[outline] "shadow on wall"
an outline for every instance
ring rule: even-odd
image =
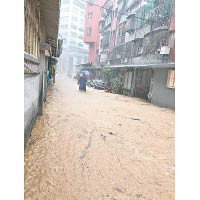
[[[31,133],[33,126],[34,123],[37,117],[39,104],[39,81],[40,75],[38,74],[24,74],[24,147],[26,147],[28,139]]]

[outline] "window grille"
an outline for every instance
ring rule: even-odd
[[[175,88],[175,70],[168,70],[168,74],[167,87],[171,88]]]

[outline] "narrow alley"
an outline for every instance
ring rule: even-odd
[[[44,105],[44,111],[43,116],[39,117],[34,126],[28,146],[25,150],[25,167],[24,171],[25,175],[25,199],[38,200],[134,200],[140,199],[153,200],[174,200],[174,123],[175,119],[174,110],[158,107],[138,98],[128,97],[88,88],[86,93],[78,91],[78,86],[75,80],[62,76],[56,78],[56,83],[49,88],[47,100]]]

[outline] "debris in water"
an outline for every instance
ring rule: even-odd
[[[111,132],[108,133],[111,135],[117,135]]]
[[[105,142],[106,136],[102,134],[101,134],[101,136]]]
[[[124,189],[120,188],[116,188],[118,187],[114,188],[113,189],[121,193],[124,193],[126,191]]]
[[[143,196],[142,194],[136,194],[136,197],[139,198]]]
[[[132,120],[140,121],[140,119],[136,118],[128,118]]]

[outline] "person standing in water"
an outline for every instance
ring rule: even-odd
[[[86,84],[87,80],[85,75],[81,75],[78,81],[79,86],[79,90],[86,91]]]

